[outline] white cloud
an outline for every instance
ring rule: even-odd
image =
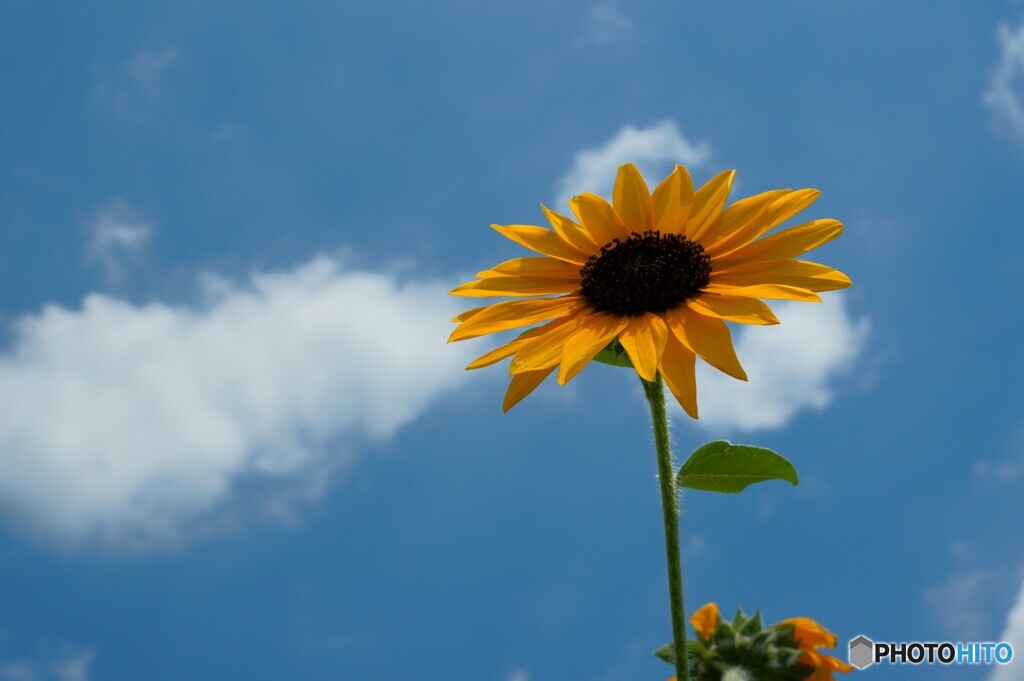
[[[1024,138],[1024,23],[1016,29],[1011,29],[1007,24],[1001,24],[998,31],[998,38],[1002,48],[1000,60],[992,72],[988,88],[984,94],[983,101],[992,111],[997,123],[1006,128],[1013,134]]]
[[[703,555],[708,551],[708,545],[707,540],[704,534],[691,532],[685,542],[686,544],[684,553],[688,561]]]
[[[109,280],[116,281],[123,276],[123,259],[139,252],[151,239],[155,231],[154,224],[123,199],[115,199],[100,209],[88,223],[89,240],[85,253],[86,259],[101,266]]]
[[[981,458],[975,463],[973,471],[976,478],[987,483],[1018,483],[1024,476],[1024,426],[1019,425],[1014,434],[1010,446],[1010,454],[1002,458],[992,457]]]
[[[650,185],[656,184],[677,162],[690,166],[698,166],[706,161],[709,153],[708,145],[704,142],[694,143],[683,136],[674,121],[666,120],[644,128],[638,128],[628,124],[603,145],[596,148],[583,150],[576,155],[572,168],[560,179],[556,203],[560,210],[565,208],[566,202],[574,196],[585,191],[601,195],[610,196],[618,166],[631,161],[639,167]]]
[[[0,658],[0,681],[89,681],[91,667],[95,652],[91,649],[81,649],[34,659],[25,659],[11,660]]]
[[[580,23],[580,27],[574,39],[575,47],[598,47],[603,48],[628,46],[631,42],[635,33],[635,26],[633,21],[625,12],[620,5],[612,0],[597,0],[589,9]]]
[[[527,671],[521,669],[513,672],[507,677],[507,681],[529,681],[529,675]]]
[[[834,380],[850,369],[863,350],[869,327],[867,319],[852,319],[840,294],[830,293],[821,304],[782,302],[772,306],[782,324],[768,327],[733,326],[737,354],[749,377],[749,382],[740,382],[698,361],[698,400],[700,411],[699,426],[711,429],[732,428],[745,431],[783,426],[803,409],[822,409],[832,401]]]
[[[1015,482],[1021,479],[1024,460],[1020,457],[1011,458],[995,461],[984,459],[977,461],[974,467],[974,475],[980,479],[991,482]]]
[[[987,617],[983,609],[983,598],[986,588],[993,579],[989,571],[980,569],[955,573],[946,583],[927,589],[924,593],[925,602],[945,629],[954,635],[966,639],[978,639],[984,631]]]
[[[1020,657],[1024,648],[1024,585],[1022,585],[1016,602],[1008,616],[1006,624],[1000,640],[1011,644],[1015,653],[1014,659],[1007,665],[999,665],[993,668],[992,673],[988,676],[988,681],[1018,681],[1022,676],[1021,671],[1024,667]]]
[[[156,50],[142,50],[133,55],[126,64],[126,72],[134,85],[140,90],[151,96],[157,96],[160,92],[160,81],[163,75],[178,59],[178,54],[176,50],[169,47]]]
[[[422,413],[439,393],[463,380],[467,349],[445,345],[452,315],[461,308],[445,295],[448,285],[437,281],[401,281],[394,276],[351,269],[335,258],[321,257],[293,270],[254,275],[247,284],[212,287],[205,303],[180,307],[159,302],[138,305],[105,295],[88,295],[79,310],[53,306],[16,321],[14,345],[0,356],[0,506],[10,523],[60,545],[94,544],[142,548],[175,543],[215,528],[230,502],[255,498],[285,514],[292,501],[318,493],[330,473],[351,464],[362,441],[384,439]]]
[[[95,91],[100,100],[112,107],[122,117],[138,121],[145,118],[155,103],[163,97],[166,74],[178,60],[178,51],[171,47],[155,49],[146,49],[136,52],[116,71],[105,74],[97,85]]]

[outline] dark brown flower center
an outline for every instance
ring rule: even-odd
[[[687,299],[695,296],[708,284],[711,271],[711,258],[704,253],[703,247],[684,236],[648,230],[642,233],[634,231],[626,240],[616,239],[602,247],[599,255],[591,256],[581,269],[581,294],[597,310],[624,316],[634,316],[646,312],[661,312],[676,306]]]

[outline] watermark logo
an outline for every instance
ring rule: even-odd
[[[1013,658],[1013,646],[1006,642],[919,642],[875,642],[865,636],[861,635],[849,641],[848,662],[858,669],[863,669],[876,663],[903,664],[981,665],[1008,664]]]
[[[849,663],[858,669],[863,669],[871,665],[874,661],[873,642],[862,634],[849,642],[849,655],[848,659]]]

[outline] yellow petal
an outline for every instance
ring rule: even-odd
[[[719,610],[715,603],[708,603],[695,612],[690,620],[691,625],[693,626],[699,638],[703,640],[709,640],[714,634],[717,629],[719,622]]]
[[[450,295],[466,297],[498,297],[544,295],[568,293],[578,290],[580,286],[579,280],[530,277],[513,277],[491,277],[463,284],[451,291]]]
[[[836,635],[811,618],[803,617],[797,617],[781,621],[779,626],[792,626],[794,630],[794,638],[799,648],[806,650],[812,650],[820,647],[833,648],[838,644]]]
[[[683,345],[671,332],[667,338],[661,361],[660,369],[666,384],[688,415],[696,420],[698,416],[695,370],[695,354]]]
[[[578,218],[595,243],[600,246],[604,246],[616,238],[625,239],[629,234],[620,217],[612,206],[604,199],[592,193],[584,193],[570,200],[570,205]]]
[[[511,240],[533,251],[555,258],[580,265],[584,264],[589,256],[580,251],[561,238],[557,233],[540,227],[529,225],[491,225],[492,228]]]
[[[512,341],[492,350],[473,361],[466,367],[466,370],[473,370],[491,365],[514,354],[519,349],[530,342],[531,338],[518,338]]]
[[[833,219],[819,219],[770,235],[736,250],[727,255],[715,260],[716,267],[726,269],[733,264],[762,260],[781,260],[794,258],[836,238],[843,232],[843,224]]]
[[[682,234],[690,214],[694,196],[694,189],[692,179],[687,169],[681,165],[677,165],[673,173],[660,183],[653,193],[652,199],[654,214],[654,228],[664,234]]]
[[[653,228],[653,207],[651,195],[646,183],[637,167],[632,163],[623,165],[619,168],[613,191],[613,204],[616,211],[629,232],[636,231],[641,233]]]
[[[835,677],[831,674],[834,670],[843,673],[847,673],[853,669],[852,665],[841,661],[836,658],[811,650],[805,650],[798,661],[800,665],[805,665],[812,668],[813,670],[810,676],[804,677],[804,681],[835,681]]]
[[[560,325],[566,323],[568,317],[552,321],[545,325],[525,332],[517,338],[486,353],[469,364],[465,369],[472,370],[491,365],[507,357],[511,356],[543,334]]]
[[[512,376],[509,386],[503,401],[503,411],[507,412],[514,406],[532,392],[554,371],[554,367],[551,368],[517,374]]]
[[[661,355],[664,350],[668,331],[666,324],[659,316],[648,312],[640,315],[628,318],[628,322],[619,334],[618,339],[622,345],[639,375],[646,380],[652,382],[656,380],[657,370]]]
[[[766,304],[754,298],[731,295],[710,294],[706,293],[686,301],[686,305],[698,313],[738,323],[761,325],[779,324],[778,320]]]
[[[568,316],[582,308],[586,304],[578,295],[569,295],[561,297],[501,302],[484,308],[464,321],[454,330],[449,338],[449,342],[457,341],[528,325],[535,322]]]
[[[529,342],[517,351],[510,364],[509,370],[511,374],[548,368],[558,364],[561,358],[565,342],[576,330],[583,317],[577,316],[564,318],[553,322],[541,333],[536,334]]]
[[[735,170],[729,170],[718,174],[710,180],[695,193],[691,213],[685,228],[685,234],[692,240],[699,241],[702,233],[717,219],[726,202],[735,177]]]
[[[811,291],[797,287],[769,284],[753,286],[732,286],[712,283],[704,288],[703,292],[708,293],[741,296],[755,298],[786,300],[794,300],[804,302],[821,302],[821,297]]]
[[[680,306],[664,314],[669,328],[682,343],[712,366],[729,375],[741,380],[748,379],[736,356],[731,340],[731,335],[724,321],[697,313],[685,306]]]
[[[761,218],[752,222],[716,243],[705,247],[706,252],[714,257],[720,257],[752,242],[775,227],[784,222],[813,203],[821,192],[815,189],[803,189],[793,192],[785,192],[770,203],[766,212]]]
[[[812,262],[796,260],[774,260],[737,265],[726,270],[713,270],[710,276],[710,283],[738,286],[752,286],[764,284],[772,284],[797,287],[816,292],[836,290],[850,286],[852,282],[845,274],[827,266]]]
[[[580,279],[580,268],[578,264],[570,263],[547,257],[525,257],[508,260],[490,269],[479,272],[476,276],[482,278],[513,276],[533,276],[549,278]]]
[[[763,219],[773,201],[786,192],[785,190],[773,190],[764,193],[738,200],[725,209],[700,237],[700,243],[707,249],[736,232],[743,229],[752,222]]]
[[[580,372],[619,332],[628,323],[626,318],[606,313],[594,313],[580,321],[579,326],[564,344],[558,381],[562,386]]]
[[[465,311],[459,314],[452,318],[451,322],[462,322],[466,320],[485,309],[489,306],[482,306],[474,308]]]
[[[779,198],[770,205],[769,214],[770,229],[784,222],[809,206],[819,197],[821,192],[817,189],[807,188],[792,192]]]
[[[585,254],[599,254],[599,247],[583,227],[564,215],[552,210],[541,204],[542,209],[553,228],[563,239]]]

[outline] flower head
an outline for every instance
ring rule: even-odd
[[[519,298],[470,310],[454,318],[458,325],[448,340],[457,341],[545,322],[476,360],[466,368],[481,368],[511,356],[511,382],[503,404],[506,412],[558,369],[557,382],[565,385],[605,348],[623,351],[641,378],[654,382],[660,373],[686,412],[697,419],[695,360],[697,356],[732,377],[747,380],[736,355],[727,322],[762,325],[779,323],[762,298],[820,302],[819,292],[845,288],[851,281],[838,270],[795,258],[839,236],[844,226],[834,219],[815,220],[769,235],[772,230],[811,204],[820,193],[816,190],[773,190],[726,205],[735,171],[720,173],[695,192],[688,170],[680,165],[651,193],[637,168],[630,163],[619,168],[612,203],[587,192],[569,201],[575,220],[542,206],[552,230],[530,225],[491,226],[501,234],[539,255],[510,260],[478,273],[477,279],[455,288],[453,296]]]
[[[716,603],[708,603],[696,611],[690,620],[696,632],[696,641],[692,641],[689,648],[696,681],[715,679],[722,681],[750,679],[761,681],[834,681],[833,672],[847,673],[853,669],[851,665],[821,652],[820,648],[834,648],[837,642],[836,636],[814,620],[804,617],[792,618],[765,627],[759,610],[751,617],[739,610],[731,621],[723,620]],[[675,660],[673,645],[667,644],[654,654],[673,665]]]

